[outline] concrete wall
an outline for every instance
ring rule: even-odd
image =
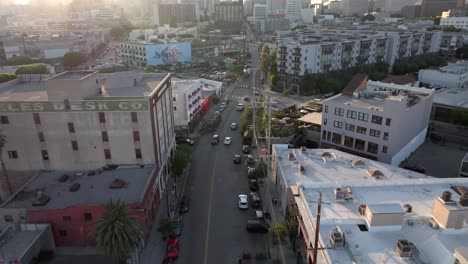
[[[32,224],[21,224],[20,227],[22,231],[29,231],[42,230],[40,235],[34,240],[30,246],[24,254],[20,259],[21,263],[31,263],[33,258],[39,255],[40,251],[44,250],[48,250],[55,251],[55,244],[52,233],[50,225],[38,224],[40,225]]]
[[[447,229],[451,228],[458,229],[463,228],[465,221],[468,221],[468,207],[462,207],[457,204],[448,205],[444,203],[440,197],[438,197],[433,200],[432,209],[432,215],[438,224]]]

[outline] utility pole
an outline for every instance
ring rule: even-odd
[[[321,212],[322,198],[322,194],[323,193],[319,192],[319,197],[317,210],[317,214],[315,232],[314,250],[313,255],[313,264],[317,264],[317,258],[318,248],[319,236],[320,222]]]

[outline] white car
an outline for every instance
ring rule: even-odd
[[[237,111],[243,111],[244,109],[244,105],[240,103],[239,103],[236,108]]]
[[[230,145],[232,142],[232,138],[230,137],[226,137],[224,141],[225,146],[226,145]]]
[[[237,123],[232,123],[231,125],[231,129],[234,130],[237,128]]]
[[[247,209],[249,208],[248,203],[248,199],[247,195],[243,194],[240,194],[238,197],[238,205],[239,209]]]

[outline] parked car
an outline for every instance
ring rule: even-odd
[[[235,154],[234,157],[233,161],[235,165],[236,164],[240,164],[241,162],[241,155],[237,154]]]
[[[251,192],[250,195],[250,204],[252,208],[260,208],[261,206],[261,200],[259,194],[256,192]]]
[[[172,237],[177,237],[181,235],[182,227],[182,216],[176,216],[172,221],[170,235]]]
[[[166,250],[166,258],[172,259],[176,259],[179,255],[180,246],[180,242],[178,237],[173,237],[172,239],[171,237],[167,243]]]
[[[232,123],[231,125],[231,129],[234,130],[237,128],[237,123]]]
[[[218,111],[222,112],[223,110],[224,112],[225,106],[226,105],[221,105],[218,107]]]
[[[258,220],[248,220],[246,227],[246,229],[248,232],[257,233],[268,233],[269,226],[263,222]]]
[[[250,149],[249,145],[243,145],[242,150],[243,153],[245,154],[249,154],[250,150]]]
[[[240,194],[238,197],[238,205],[239,209],[247,209],[249,208],[248,204],[248,200],[247,195],[243,194]]]
[[[195,141],[188,138],[184,139],[177,139],[176,142],[178,144],[185,144],[192,145],[196,142]]]
[[[219,135],[213,135],[211,142],[212,145],[215,145],[219,143]]]
[[[254,156],[252,155],[247,155],[247,159],[246,163],[249,165],[253,165],[255,162]]]
[[[236,108],[237,111],[243,111],[244,109],[244,105],[240,103],[239,103]]]
[[[187,196],[185,194],[181,199],[179,205],[179,213],[184,213],[188,212],[189,200]]]
[[[247,167],[247,173],[249,180],[250,178],[254,178],[253,172],[254,174],[255,168],[253,167]]]
[[[226,137],[224,141],[224,145],[230,145],[232,142],[232,138],[230,137]]]
[[[250,100],[250,98],[246,96],[242,98],[244,99],[243,100],[247,102],[251,101]]]
[[[426,171],[427,170],[423,167],[418,165],[413,164],[410,164],[402,166],[402,168],[424,174]]]
[[[258,191],[259,189],[259,185],[257,180],[255,179],[249,179],[249,187],[251,191]]]

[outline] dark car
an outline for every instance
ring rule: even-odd
[[[213,135],[211,142],[212,145],[215,145],[219,143],[219,135]]]
[[[177,237],[181,235],[182,227],[182,216],[178,216],[172,220],[170,235],[172,237]]]
[[[251,165],[255,163],[255,159],[254,159],[253,155],[247,155],[247,161],[246,161],[248,165]]]
[[[177,138],[176,143],[180,145],[182,144],[193,145],[195,142],[192,140],[188,138],[184,139],[178,139]]]
[[[235,165],[236,164],[240,164],[241,162],[241,155],[235,154],[234,157],[233,161]]]
[[[256,192],[251,192],[250,195],[250,204],[252,208],[260,208],[262,204],[261,201],[259,194]]]
[[[424,174],[426,171],[427,170],[423,167],[418,165],[410,164],[408,165],[406,165],[402,166],[402,168]]]
[[[242,150],[243,153],[245,154],[249,154],[250,150],[250,149],[249,145],[243,145]]]
[[[188,212],[189,201],[187,196],[183,195],[181,199],[179,205],[179,213],[184,213]]]
[[[255,179],[249,179],[249,187],[251,191],[258,191],[259,189],[259,185],[257,180]]]
[[[244,101],[249,102],[250,100],[250,98],[246,96],[243,98]]]
[[[268,233],[269,226],[261,221],[257,220],[248,220],[246,227],[246,228],[248,232],[257,233]]]

